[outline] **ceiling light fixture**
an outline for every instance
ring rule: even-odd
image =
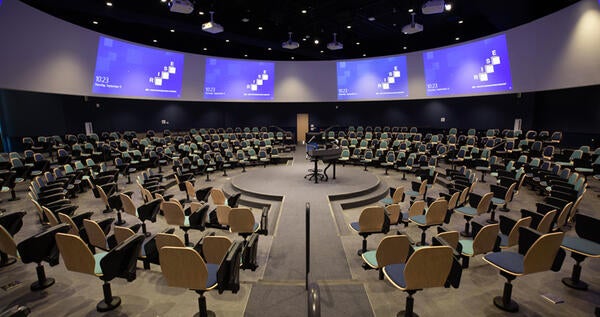
[[[315,45],[319,44],[319,40],[317,39],[315,39],[314,42],[314,44],[317,44]]]
[[[113,3],[109,1],[107,1],[106,4],[107,6],[112,7],[113,5]]]
[[[260,26],[259,25],[258,30],[263,30],[262,26]]]
[[[330,50],[338,50],[343,49],[343,44],[337,41],[336,36],[338,35],[335,33],[333,33],[333,41],[327,44],[327,48]]]
[[[452,4],[450,3],[446,3],[445,6],[445,10],[447,11],[451,11],[452,9]]]
[[[456,37],[455,40],[458,41],[461,39],[458,37]]]
[[[170,32],[173,33],[176,31],[174,29],[170,29]]]
[[[168,1],[166,0],[161,0],[162,3],[166,3]]]
[[[92,21],[93,24],[96,25],[100,22],[97,21]]]
[[[346,27],[347,29],[351,29],[353,27],[351,25],[347,25]]]
[[[429,0],[424,3],[421,9],[423,14],[436,14],[443,13],[445,8],[445,4],[444,0]]]
[[[408,8],[408,12],[411,13],[414,11],[411,7],[409,10]]]
[[[224,31],[224,28],[213,20],[214,11],[210,11],[211,20],[209,22],[202,24],[202,30],[209,33],[215,34],[220,33]]]
[[[376,20],[376,18],[372,16],[370,17],[368,17],[368,21],[371,21],[372,22]]]
[[[270,47],[268,47],[268,50],[271,51],[273,49]]]
[[[245,17],[240,20],[245,23],[246,23],[250,21],[250,19],[246,17]]]
[[[360,45],[360,42],[356,42],[356,45]]]
[[[173,12],[185,14],[190,14],[194,11],[194,7],[193,3],[189,0],[170,0],[168,3],[169,8],[170,6],[170,11]]]
[[[462,24],[465,22],[463,20],[459,20],[458,23],[458,24]]]
[[[198,14],[200,15],[204,15],[204,12],[203,11],[199,11]]]
[[[159,42],[155,39],[153,39],[153,42],[155,43]]]
[[[306,11],[308,10],[305,9],[301,10],[302,15],[303,14],[306,14],[308,12]]]
[[[292,37],[292,32],[288,32],[289,37],[288,41],[282,43],[282,48],[289,49],[291,50],[296,49],[300,46],[298,42],[292,41],[291,35]]]

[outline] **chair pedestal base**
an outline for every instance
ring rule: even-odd
[[[126,221],[122,219],[122,216],[120,211],[117,211],[117,222],[116,220],[115,225],[120,226],[124,225],[126,222]]]
[[[465,216],[466,224],[465,222],[465,227],[464,231],[461,231],[460,234],[461,236],[466,237],[471,237],[472,235],[471,231],[470,230],[470,222],[472,218],[473,217],[469,217]]]
[[[486,222],[490,224],[495,224],[499,222],[495,219],[495,207],[490,213],[490,217]]]
[[[203,294],[204,291],[195,291],[200,295],[198,298],[199,312],[194,315],[194,316],[205,317],[215,317],[216,315],[213,311],[207,310],[206,303],[206,299],[204,295]]]
[[[407,314],[407,312],[405,311],[402,311],[398,312],[396,316],[399,317],[419,317],[418,314],[414,313],[414,312],[411,314]]]
[[[121,301],[120,297],[111,297],[110,301],[106,302],[105,300],[100,301],[97,305],[96,308],[98,312],[105,312],[113,310],[119,306],[120,306],[121,302]]]
[[[580,256],[575,257],[576,253],[571,255],[578,260],[576,263],[573,267],[572,273],[571,277],[563,278],[562,281],[565,285],[571,288],[579,290],[587,290],[588,288],[588,284],[580,280],[581,272],[582,267],[581,267],[579,258]]]
[[[367,252],[367,243],[366,236],[364,236],[362,243],[362,248],[357,251],[357,255],[360,256],[362,256],[363,253]]]
[[[414,298],[411,296],[417,291],[415,290],[411,290],[407,291],[408,295],[406,301],[406,303],[405,310],[398,312],[396,316],[399,317],[418,317],[418,315],[417,314],[413,312],[414,302]]]
[[[30,289],[33,291],[39,291],[47,288],[51,286],[56,282],[53,278],[47,278],[45,274],[44,268],[40,263],[36,268],[37,278],[38,276],[38,281],[35,282],[31,284]]]
[[[109,283],[105,281],[103,285],[103,289],[104,299],[97,304],[96,308],[98,312],[105,312],[113,310],[118,307],[121,303],[121,301],[120,297],[113,297],[112,294],[110,283]]]
[[[499,296],[498,296],[494,298],[494,305],[499,308],[505,311],[510,312],[517,312],[519,308],[518,304],[514,301],[509,299],[509,303],[504,303],[503,297]]]

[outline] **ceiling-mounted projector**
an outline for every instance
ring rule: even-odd
[[[331,42],[327,44],[327,48],[330,50],[338,50],[343,49],[343,44],[339,42],[337,42],[336,37],[336,33],[333,33],[333,38],[334,36],[333,42]]]
[[[405,34],[413,34],[424,31],[423,30],[423,25],[417,23],[416,24],[414,19],[415,17],[415,12],[411,13],[411,19],[412,17],[411,23],[402,27],[402,32]]]
[[[292,32],[288,32],[289,36],[289,37],[288,41],[282,43],[282,48],[289,49],[291,50],[296,49],[300,46],[298,42],[294,42],[291,38]]]
[[[429,0],[424,3],[422,7],[422,13],[427,15],[428,14],[436,14],[443,13],[445,8],[445,1],[443,0]]]
[[[202,24],[202,30],[209,33],[215,34],[220,33],[224,31],[224,28],[219,24],[213,21],[213,16],[214,12],[212,11],[210,11],[211,19],[209,22]]]
[[[171,12],[181,13],[185,14],[189,14],[193,12],[194,8],[193,4],[188,0],[170,0],[168,4]]]

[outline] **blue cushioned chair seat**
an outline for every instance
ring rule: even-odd
[[[409,214],[406,212],[402,212],[401,215],[402,215],[402,219],[403,221],[407,221],[409,218]]]
[[[99,252],[101,253],[94,254],[95,265],[94,269],[94,273],[98,275],[102,274],[102,269],[100,265],[100,263],[101,259],[109,252]]]
[[[517,274],[522,274],[524,271],[524,256],[518,253],[514,252],[493,252],[495,253],[488,254],[484,256],[486,260],[503,269],[509,272]]]
[[[407,191],[405,194],[411,197],[416,197],[420,195],[419,192],[410,190],[411,191]]]
[[[401,263],[397,264],[392,264],[385,266],[384,270],[386,274],[391,281],[398,286],[402,288],[406,288],[406,285],[404,277],[404,269],[406,265],[405,263]]]
[[[219,268],[219,264],[217,264],[207,263],[206,265],[208,273],[206,287],[207,289],[212,287],[216,285],[217,283],[217,272]]]
[[[393,203],[393,202],[392,198],[385,198],[379,201],[385,205],[389,205]]]
[[[189,216],[184,216],[184,226],[190,226],[189,220]]]
[[[351,228],[355,230],[356,231],[360,231],[360,227],[359,222],[354,222],[350,223]]]
[[[426,225],[426,215],[417,215],[419,216],[414,216],[409,219],[419,225]]]
[[[462,247],[462,254],[469,255],[467,256],[472,256],[474,252],[473,247],[473,240],[459,240],[459,242]]]
[[[476,216],[477,214],[477,209],[469,206],[463,206],[465,207],[460,207],[456,209],[455,210],[455,211],[468,215]]]
[[[374,250],[370,251],[368,251],[362,254],[362,257],[364,261],[368,264],[373,267],[378,267],[378,265],[376,257],[376,251]]]
[[[496,205],[503,205],[505,204],[505,200],[500,198],[493,197],[492,199],[492,203]]]
[[[565,247],[571,250],[575,250],[575,251],[583,253],[587,255],[596,256],[600,256],[600,244],[594,242],[589,240],[576,237],[564,237],[562,244]]]

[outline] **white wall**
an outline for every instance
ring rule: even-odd
[[[0,88],[66,94],[91,96],[92,82],[99,34],[53,17],[30,7],[17,0],[4,0],[0,6],[0,42],[4,44],[0,49]],[[585,0],[541,19],[505,32],[510,56],[513,89],[510,93],[546,90],[600,84],[600,9],[597,0]],[[274,102],[307,102],[336,101],[336,68],[335,61],[304,62],[300,61],[276,61],[276,78]],[[205,56],[185,53],[185,66],[181,100],[202,101]],[[409,99],[420,99],[429,98],[425,94],[422,52],[407,53],[409,84]]]

